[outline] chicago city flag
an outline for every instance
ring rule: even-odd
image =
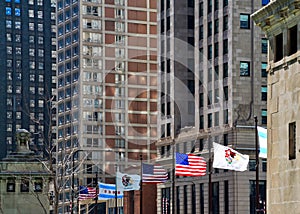
[[[215,168],[219,168],[232,170],[239,171],[246,171],[247,169],[248,164],[249,160],[249,156],[248,155],[244,155],[228,147],[218,144],[214,142],[213,144],[214,150],[214,156],[213,167]]]

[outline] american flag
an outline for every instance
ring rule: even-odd
[[[180,176],[204,176],[206,173],[206,162],[204,158],[196,155],[194,154],[186,154],[176,153],[176,158],[175,175]]]
[[[89,199],[94,199],[97,195],[97,189],[92,187],[80,186],[79,193],[79,201]]]
[[[142,167],[142,181],[145,183],[161,183],[165,182],[168,178],[168,174],[167,172],[162,166],[149,164],[144,164],[143,162]]]
[[[163,209],[162,210],[162,214],[168,214],[169,212],[168,213],[169,207],[169,202],[168,198],[164,197],[162,199],[162,205]]]

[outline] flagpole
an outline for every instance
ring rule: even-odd
[[[209,173],[209,214],[212,214],[212,165],[211,150],[211,143],[210,136],[208,136],[208,140],[209,152],[209,161],[208,166],[209,164],[209,171],[208,169]]]
[[[260,213],[259,206],[259,155],[258,140],[257,123],[258,123],[257,116],[254,117],[255,121],[255,138],[256,154],[256,203],[255,207],[256,209],[256,213]]]
[[[177,213],[175,211],[175,200],[176,202],[175,197],[175,182],[176,178],[175,173],[175,154],[176,150],[175,145],[175,141],[173,138],[173,145],[172,160],[172,169],[173,167],[172,174],[172,214],[173,214]]]
[[[118,210],[117,197],[117,178],[118,166],[119,165],[115,164],[115,172],[116,170],[115,177],[115,214],[118,214]]]
[[[143,158],[142,154],[140,154],[141,170],[141,180],[140,184],[141,182],[140,189],[140,214],[144,213],[143,212],[143,181],[142,174],[143,176],[143,171],[142,167],[143,168],[142,164],[143,162]]]
[[[96,191],[95,206],[95,211],[94,209],[95,214],[99,213],[98,212],[98,170],[96,173]]]

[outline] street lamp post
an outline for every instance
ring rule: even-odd
[[[77,150],[73,152],[72,155],[72,193],[71,197],[72,195],[72,199],[71,204],[72,202],[71,214],[73,214],[74,206],[74,174],[75,170],[74,157],[78,152],[83,151],[84,150]]]

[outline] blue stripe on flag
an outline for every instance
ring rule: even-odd
[[[114,190],[116,189],[115,185],[113,186],[111,185],[99,184],[99,188],[107,189]]]

